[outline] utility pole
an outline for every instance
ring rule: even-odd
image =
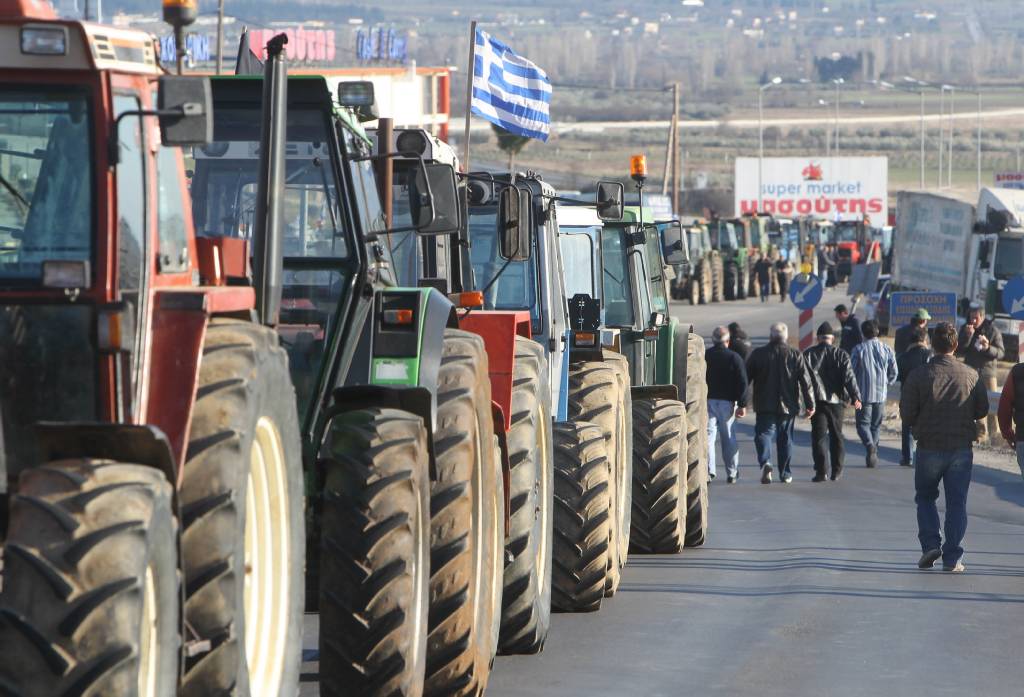
[[[218,5],[217,36],[217,53],[216,74],[221,76],[223,69],[223,56],[224,34],[224,0],[219,0]]]
[[[672,178],[673,182],[672,197],[673,215],[679,215],[679,203],[682,173],[682,164],[681,160],[682,152],[681,146],[680,111],[680,85],[677,81],[672,87],[673,91],[673,117],[672,121],[673,135],[673,155],[672,159],[673,167]]]
[[[834,80],[836,92],[835,99],[835,151],[837,157],[839,152],[840,115],[839,117],[840,103],[840,86],[844,81],[843,77]]]
[[[920,183],[919,188],[923,191],[925,187],[925,142],[926,138],[925,121],[925,97],[923,88],[919,91],[920,101]]]
[[[950,90],[950,133],[948,159],[948,173],[947,186],[952,189],[953,167],[953,149],[955,129],[955,90],[951,85]]]
[[[939,137],[938,158],[938,175],[937,188],[942,189],[943,171],[944,140],[945,130],[944,124],[945,112],[945,93],[949,85],[942,85],[940,93]]]

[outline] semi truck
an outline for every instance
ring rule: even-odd
[[[1002,307],[1001,294],[1006,282],[1024,271],[1024,192],[1009,189],[985,188],[980,191],[977,204],[925,192],[899,192],[897,200],[897,222],[893,245],[892,283],[896,290],[917,290],[956,293],[959,299],[959,314],[964,315],[972,303],[981,306],[1003,334],[1008,355],[1016,355],[1018,347],[1017,323],[1012,320]]]

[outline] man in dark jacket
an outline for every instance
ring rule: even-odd
[[[928,334],[924,326],[916,326],[911,335],[911,343],[907,349],[897,355],[898,381],[903,387],[914,370],[928,363],[932,356],[932,351],[928,345]],[[912,467],[916,447],[909,427],[904,421],[901,428],[902,450],[900,466]]]
[[[721,433],[722,457],[725,463],[728,483],[734,483],[738,478],[738,448],[734,427],[736,418],[745,416],[748,387],[745,367],[739,355],[729,349],[730,333],[726,327],[720,326],[714,330],[712,336],[713,346],[706,351],[706,376],[708,392],[708,459],[709,475],[714,478],[716,470],[716,436]]]
[[[936,355],[926,366],[915,370],[909,375],[901,395],[900,410],[903,421],[911,428],[918,445],[915,467],[915,498],[922,555],[918,563],[920,569],[929,569],[941,556],[944,570],[952,572],[964,572],[962,543],[968,522],[966,502],[973,466],[973,444],[977,438],[976,421],[985,417],[989,410],[987,391],[975,371],[957,361],[953,355],[957,348],[957,331],[950,323],[940,323],[933,332],[932,345]],[[945,545],[940,534],[940,521],[936,505],[941,482],[944,486],[946,496]]]
[[[906,351],[914,342],[913,338],[915,329],[920,327],[926,329],[928,323],[931,319],[930,313],[924,308],[920,308],[907,324],[897,329],[894,336],[894,351],[897,357]]]
[[[841,329],[840,348],[850,354],[856,346],[864,341],[860,323],[855,314],[850,313],[848,309],[843,303],[834,308],[835,315]]]
[[[771,447],[774,438],[777,448],[779,476],[783,483],[791,483],[791,444],[795,419],[799,414],[803,404],[807,418],[814,415],[814,390],[810,373],[801,353],[787,345],[788,329],[782,322],[771,325],[769,344],[755,349],[748,360],[747,367],[748,380],[753,387],[753,405],[757,415],[755,426],[755,446],[762,473],[762,483],[769,484],[772,480]]]
[[[991,320],[985,317],[984,309],[978,306],[972,306],[968,312],[967,321],[960,331],[958,338],[957,356],[962,358],[965,364],[978,372],[980,381],[988,391],[994,391],[998,388],[996,371],[998,362],[1005,354],[1003,338],[1001,333]],[[987,441],[989,431],[994,429],[995,423],[991,424],[992,428],[984,421],[979,424],[981,442]]]
[[[834,345],[835,334],[831,325],[827,322],[820,325],[817,331],[818,344],[806,350],[804,356],[814,380],[816,404],[811,421],[812,431],[812,453],[815,469],[814,482],[821,482],[826,480],[826,459],[831,458],[831,478],[834,482],[840,478],[844,464],[845,444],[842,430],[846,401],[850,402],[857,409],[861,408],[860,394],[848,354]]]
[[[771,278],[773,271],[773,265],[766,257],[762,256],[755,264],[753,270],[757,280],[760,291],[760,297],[762,303],[768,302],[771,292]]]
[[[730,336],[728,348],[740,356],[745,366],[747,360],[752,350],[752,346],[748,335],[737,322],[733,322],[728,325]]]

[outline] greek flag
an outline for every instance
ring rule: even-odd
[[[476,29],[471,112],[480,116],[514,134],[546,141],[548,137],[550,124],[549,108],[552,89],[546,73],[532,62],[516,54],[507,46],[491,37],[487,32]]]

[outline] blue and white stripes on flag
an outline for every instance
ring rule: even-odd
[[[515,53],[507,46],[478,28],[476,32],[471,112],[484,118],[514,134],[546,141],[548,137],[550,126],[549,106],[552,91],[551,84],[545,72],[533,63]]]

